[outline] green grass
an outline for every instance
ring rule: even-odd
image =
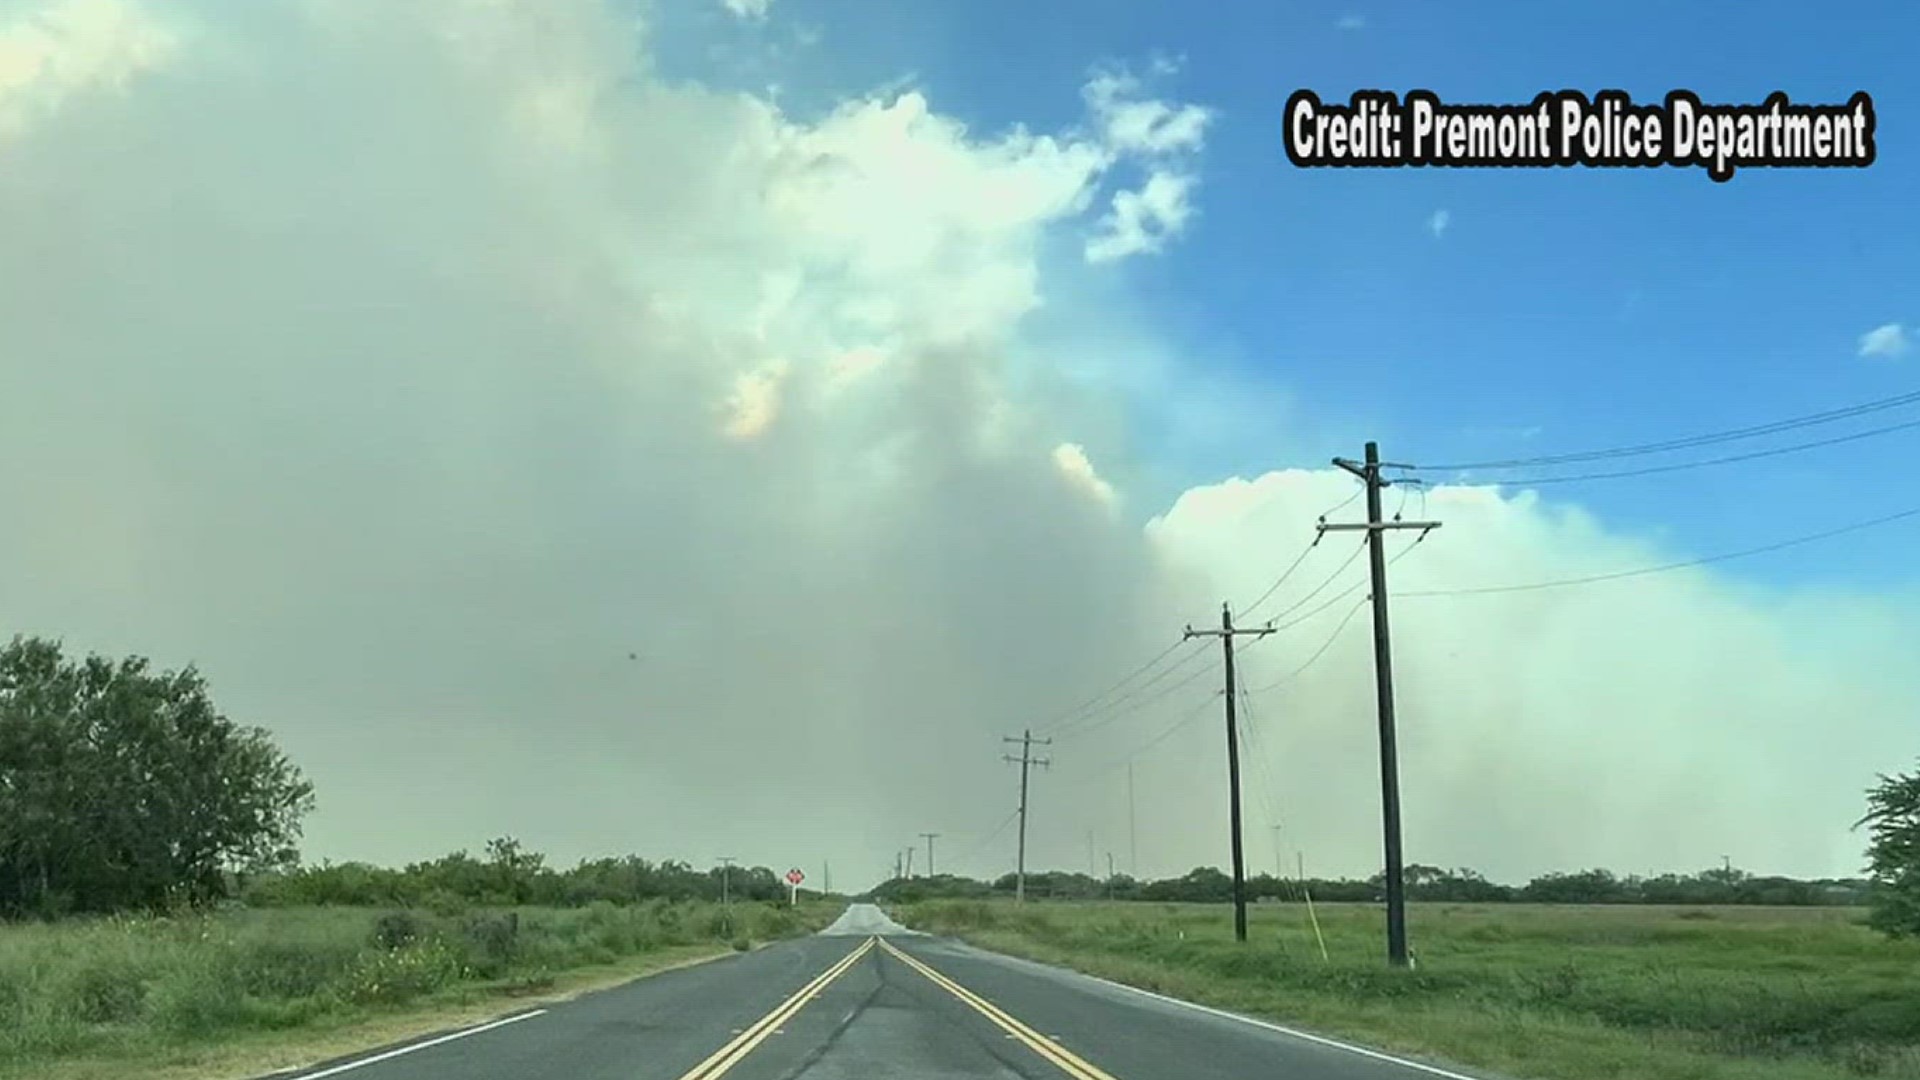
[[[549,990],[563,973],[645,957],[723,951],[817,929],[838,914],[838,905],[735,904],[730,927],[716,904],[651,902],[630,907],[394,912],[357,908],[262,909],[176,918],[119,918],[0,926],[0,1078],[40,1076],[46,1068],[80,1059],[158,1060],[173,1051],[259,1037],[263,1033],[340,1029],[368,1019]]]
[[[1437,904],[1413,905],[1408,912],[1416,969],[1396,972],[1384,964],[1384,914],[1377,905],[1316,905],[1329,959],[1323,961],[1303,905],[1254,905],[1246,945],[1233,941],[1231,908],[1208,905],[929,901],[893,911],[907,925],[1181,997],[1491,1074],[1542,1080],[1908,1080],[1920,1079],[1920,942],[1891,943],[1860,925],[1860,913],[1849,909],[1699,908]]]

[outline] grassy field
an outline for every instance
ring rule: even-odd
[[[928,901],[892,911],[906,925],[1177,996],[1495,1075],[1548,1080],[1920,1080],[1920,942],[1890,943],[1857,923],[1861,913],[1849,909],[1678,908],[1439,904],[1413,905],[1408,913],[1416,970],[1392,971],[1384,962],[1384,915],[1375,905],[1316,905],[1329,959],[1323,960],[1303,905],[1254,905],[1247,945],[1233,942],[1231,907],[1206,905]]]
[[[340,1052],[487,1014],[520,999],[565,991],[816,929],[838,915],[841,905],[734,904],[730,927],[717,904],[653,902],[637,906],[398,913],[362,908],[263,909],[178,918],[124,918],[0,926],[0,1079],[77,1080],[93,1076],[240,1076]]]

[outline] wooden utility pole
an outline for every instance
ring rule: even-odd
[[[1363,463],[1335,457],[1332,463],[1356,476],[1365,484],[1368,520],[1364,523],[1335,524],[1319,523],[1319,532],[1365,529],[1368,533],[1374,636],[1382,799],[1388,942],[1388,957],[1391,965],[1405,967],[1408,963],[1400,810],[1384,538],[1387,529],[1418,529],[1423,535],[1441,524],[1431,521],[1383,521],[1380,491],[1391,484],[1382,477],[1377,443],[1367,442]]]
[[[1237,692],[1234,638],[1240,636],[1260,637],[1275,632],[1271,626],[1237,630],[1233,627],[1229,607],[1223,603],[1220,630],[1195,631],[1190,625],[1185,630],[1184,639],[1206,636],[1219,636],[1223,645],[1226,684],[1225,709],[1229,778],[1231,848],[1236,940],[1247,941],[1245,887],[1245,871],[1243,851],[1236,706]]]
[[[1137,859],[1137,826],[1135,808],[1135,794],[1133,760],[1128,760],[1128,813],[1129,835],[1129,860],[1130,876],[1138,879],[1139,873]]]
[[[1044,768],[1051,766],[1049,759],[1034,759],[1030,751],[1034,744],[1049,745],[1052,739],[1034,739],[1029,728],[1020,738],[1003,737],[1003,741],[1021,745],[1020,756],[1003,755],[1006,761],[1020,765],[1019,834],[1016,879],[1016,902],[1023,902],[1025,897],[1024,863],[1028,809],[1029,772],[1031,766],[1038,765]]]
[[[927,866],[926,875],[930,878],[934,876],[934,854],[933,841],[941,834],[928,832],[920,834],[927,842]]]
[[[723,872],[723,920],[728,929],[727,933],[731,933],[730,896],[730,867],[737,860],[733,857],[717,857],[717,861],[721,864]]]

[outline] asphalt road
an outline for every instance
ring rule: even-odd
[[[643,979],[552,1007],[326,1064],[277,1078],[367,1080],[993,1080],[1460,1080],[1470,1077],[1134,991],[1088,977],[904,930],[871,905],[855,905],[822,934]]]

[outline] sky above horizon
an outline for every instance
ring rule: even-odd
[[[1226,863],[1218,679],[1203,659],[1066,725],[1048,723],[1233,604],[1240,611],[1304,552],[1321,513],[1352,521],[1354,483],[1328,463],[1376,439],[1386,460],[1428,466],[1616,447],[1742,427],[1913,393],[1920,361],[1915,139],[1920,90],[1902,45],[1920,15],[1890,3],[1833,13],[1769,2],[1730,22],[1699,9],[1226,4],[1197,21],[1183,5],[835,0],[431,0],[417,4],[0,0],[0,453],[1,629],[201,667],[233,717],[269,728],[320,789],[308,856],[402,862],[512,834],[561,861],[606,853],[835,867],[836,884],[878,875],[924,830],[959,871],[1008,869],[1013,785],[1002,736],[1059,728],[1034,792],[1033,863],[1085,869],[1088,845],[1159,875]],[[1754,548],[1920,507],[1900,465],[1920,449],[1920,426],[1805,451],[1628,479],[1517,483],[1778,448],[1920,419],[1912,404],[1847,421],[1675,454],[1531,469],[1421,472],[1429,487],[1388,493],[1387,509],[1446,523],[1391,568],[1409,858],[1517,881],[1548,870],[1691,871],[1720,863],[1809,877],[1858,873],[1864,787],[1915,762],[1920,587],[1909,558],[1920,517],[1702,568],[1515,594],[1417,595],[1600,575]],[[1879,158],[1869,169],[1742,170],[1724,184],[1695,169],[1296,169],[1282,150],[1281,106],[1302,86],[1332,102],[1360,89],[1431,90],[1448,102],[1523,103],[1545,89],[1693,90],[1708,102],[1875,99]],[[1379,865],[1371,661],[1354,534],[1330,535],[1246,618],[1289,626],[1248,651],[1250,859],[1364,876]]]

